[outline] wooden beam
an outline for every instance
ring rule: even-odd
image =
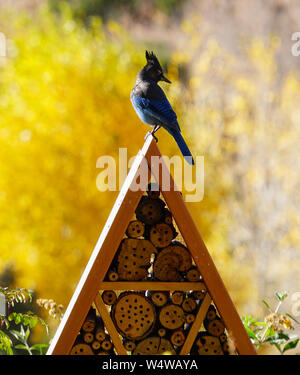
[[[202,290],[206,290],[204,283],[200,282],[146,282],[142,281],[132,282],[125,281],[123,282],[101,282],[99,285],[99,290],[130,290],[141,291],[148,290],[155,291],[153,290],[160,291],[189,291]]]
[[[117,352],[117,354],[122,355],[127,355],[127,351],[125,349],[118,333],[113,322],[112,321],[110,316],[104,303],[102,298],[98,292],[94,301],[94,302],[99,313],[110,336]]]
[[[193,344],[200,329],[204,319],[212,300],[209,294],[207,293],[203,301],[202,302],[198,312],[185,341],[185,342],[180,352],[180,355],[188,355]]]
[[[160,187],[161,192],[173,216],[191,254],[192,255],[210,294],[226,326],[228,331],[233,337],[238,353],[246,355],[255,355],[256,351],[249,338],[246,332],[239,316],[225,286],[207,249],[190,214],[180,193],[177,189],[176,185],[167,167],[155,142],[152,142],[150,146],[150,152],[144,157],[148,160],[149,168]],[[152,167],[151,159],[153,156],[160,160],[160,168]],[[170,189],[164,189],[163,183],[163,177],[165,181],[167,176],[170,180]]]
[[[146,185],[139,190],[135,191],[135,186],[139,179],[141,169],[147,167],[145,156],[150,152],[150,146],[154,141],[152,137],[148,137],[142,149],[137,156],[124,183],[107,221],[72,297],[64,316],[55,334],[47,353],[48,355],[55,354],[64,354],[69,353],[76,337],[81,327],[89,309],[96,296],[99,287],[99,283],[103,280],[126,230],[128,223],[132,218],[136,208],[147,186],[150,177],[150,173],[147,169],[148,177],[148,181],[145,181]]]

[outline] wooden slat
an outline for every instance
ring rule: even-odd
[[[176,186],[174,181],[167,167],[155,142],[152,142],[150,146],[150,152],[145,156],[148,161],[149,167],[154,177],[159,185],[164,198],[173,216],[191,254],[192,255],[210,294],[229,332],[233,336],[238,353],[246,355],[255,355],[256,352],[245,330],[240,318],[221,278],[209,253],[188,210],[182,197]],[[159,157],[161,164],[160,168],[151,167],[151,158],[158,160]],[[163,179],[170,178],[170,189],[164,190],[162,183]]]
[[[74,293],[62,320],[56,332],[49,348],[47,354],[68,354],[81,327],[89,309],[97,294],[99,283],[103,280],[126,230],[128,223],[132,218],[136,208],[145,190],[133,191],[132,189],[140,174],[140,169],[144,167],[146,162],[144,156],[148,155],[151,143],[155,142],[152,137],[148,137],[143,148],[139,153],[136,158],[124,183],[107,221]],[[148,176],[150,179],[150,174],[148,170]],[[146,181],[145,189],[147,185],[148,181]]]
[[[94,301],[94,302],[99,313],[109,334],[117,352],[120,355],[127,355],[127,352],[124,347],[121,340],[119,335],[113,323],[105,305],[102,298],[98,292]]]
[[[184,344],[180,352],[180,355],[185,355],[189,353],[192,346],[200,329],[204,319],[212,300],[209,294],[207,293],[201,304],[201,305],[194,321],[188,334]]]
[[[200,282],[142,282],[144,281],[130,282],[125,281],[123,282],[105,282],[107,281],[99,283],[99,290],[138,290],[142,291],[147,290],[170,291],[174,291],[176,290],[181,291],[185,291],[206,290],[204,283]]]

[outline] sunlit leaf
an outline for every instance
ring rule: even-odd
[[[288,343],[284,346],[283,351],[284,352],[291,349],[294,349],[297,345],[299,341],[299,338],[297,338],[297,339]]]

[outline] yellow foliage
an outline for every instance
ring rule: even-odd
[[[14,261],[18,285],[26,285],[42,295],[66,304],[77,282],[111,208],[116,194],[111,192],[101,193],[96,189],[96,177],[99,172],[96,168],[97,158],[102,155],[112,155],[117,159],[119,147],[129,147],[128,157],[135,155],[143,141],[146,127],[140,124],[129,100],[130,89],[134,85],[136,73],[144,61],[144,56],[136,51],[132,44],[128,47],[127,36],[115,38],[106,35],[101,22],[95,20],[89,30],[73,19],[67,10],[60,19],[43,9],[35,21],[26,16],[11,18],[11,22],[16,24],[13,39],[15,57],[9,56],[1,71],[0,130],[0,188],[1,210],[0,217],[1,269],[8,262]]]
[[[88,28],[73,18],[68,8],[64,7],[62,15],[58,17],[44,8],[35,19],[25,15],[8,14],[4,23],[11,42],[9,56],[1,68],[0,105],[0,270],[9,262],[14,262],[18,285],[35,289],[42,298],[51,298],[66,306],[85,266],[118,193],[98,191],[96,186],[97,174],[96,162],[100,155],[111,155],[117,160],[120,147],[128,147],[128,160],[142,146],[147,126],[140,123],[128,98],[137,73],[144,63],[144,49],[137,47],[120,25],[111,21],[105,27],[98,18],[92,19]],[[292,73],[283,79],[281,86],[277,84],[277,66],[274,56],[279,42],[274,36],[267,48],[257,39],[245,47],[245,55],[239,60],[212,39],[202,46],[202,35],[197,32],[196,19],[184,22],[183,28],[187,35],[186,48],[173,52],[168,77],[174,82],[167,90],[178,116],[184,135],[194,155],[205,155],[205,193],[203,202],[189,204],[189,208],[237,306],[254,313],[257,301],[267,293],[265,285],[271,285],[273,280],[287,282],[273,263],[280,260],[286,268],[289,264],[283,253],[288,250],[298,265],[300,240],[296,230],[300,215],[287,209],[288,205],[292,206],[291,196],[299,196],[297,185],[299,171],[290,169],[299,158],[297,141],[299,134],[299,82]],[[159,130],[159,146],[163,154],[171,156],[178,153],[177,147],[166,132]],[[180,82],[178,67],[183,64],[189,67],[187,82]]]

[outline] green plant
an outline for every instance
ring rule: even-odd
[[[289,331],[294,329],[292,322],[293,321],[298,324],[300,324],[291,314],[287,313],[283,314],[279,314],[279,309],[288,294],[287,292],[280,293],[276,291],[275,295],[278,301],[274,312],[266,301],[262,301],[267,309],[269,313],[264,319],[264,321],[260,321],[251,316],[245,316],[242,318],[244,326],[252,342],[258,351],[263,345],[268,344],[273,346],[278,350],[281,355],[285,354],[288,350],[295,349],[300,339],[295,334],[291,335]]]
[[[25,350],[29,355],[33,355],[35,351],[43,355],[49,344],[36,344],[31,346],[29,343],[29,339],[32,329],[39,323],[45,327],[48,335],[48,327],[44,320],[31,311],[21,312],[17,311],[17,305],[32,302],[32,291],[25,288],[10,289],[6,287],[4,288],[0,286],[0,293],[4,294],[7,310],[5,315],[0,315],[0,353],[10,355],[16,354],[15,350]],[[13,328],[19,328],[19,330]]]

